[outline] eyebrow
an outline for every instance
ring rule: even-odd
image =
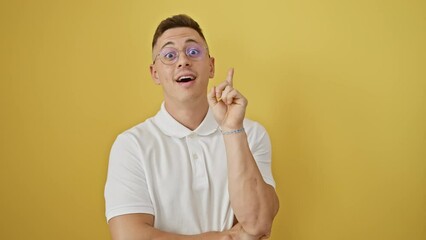
[[[167,42],[159,49],[162,49],[168,45],[174,45],[174,42],[170,41],[168,42]],[[188,39],[184,42],[187,43],[199,43],[199,42],[193,39]]]

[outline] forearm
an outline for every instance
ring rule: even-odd
[[[229,193],[232,207],[238,220],[241,224],[246,232],[252,235],[259,236],[269,234],[273,221],[278,209],[278,200],[273,187],[265,183],[250,150],[247,140],[247,135],[243,132],[240,133],[224,135],[228,164]]]
[[[178,234],[162,231],[153,227],[151,222],[146,222],[146,218],[141,216],[137,214],[130,214],[117,217],[110,220],[109,225],[110,230],[111,234],[113,240],[225,240],[232,239],[229,231],[221,232],[210,232],[194,235],[184,235]]]
[[[133,239],[142,240],[223,240],[227,239],[226,234],[219,232],[211,232],[194,235],[184,235],[171,233],[162,231],[150,226],[146,226],[140,229],[141,233],[138,237]],[[121,240],[121,238],[116,239]],[[126,239],[128,238],[124,238],[122,239]]]
[[[112,238],[114,240],[225,240],[229,239],[225,233],[219,232],[210,232],[194,235],[184,235],[171,233],[162,231],[150,226],[146,225],[144,226],[139,226],[139,228],[135,228],[131,230],[128,234],[123,234]]]

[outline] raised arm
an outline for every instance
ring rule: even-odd
[[[208,97],[209,104],[212,108],[223,133],[228,161],[228,169],[229,191],[231,204],[237,219],[245,231],[256,238],[261,238],[265,236],[269,236],[274,218],[277,213],[279,206],[278,198],[273,187],[264,181],[249,146],[246,133],[243,129],[243,122],[247,105],[246,98],[233,88],[233,69],[231,69],[228,74],[226,81],[215,87],[209,92]]]

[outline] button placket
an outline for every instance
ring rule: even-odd
[[[198,137],[195,133],[190,134],[187,139],[188,145],[188,151],[190,155],[190,159],[192,164],[194,176],[193,181],[193,187],[196,189],[203,188],[203,187],[208,185],[207,180],[207,172],[205,163],[203,158],[202,149],[198,141],[199,141]]]

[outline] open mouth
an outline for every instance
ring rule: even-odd
[[[182,76],[176,81],[180,83],[181,83],[193,81],[195,78],[194,76]]]

